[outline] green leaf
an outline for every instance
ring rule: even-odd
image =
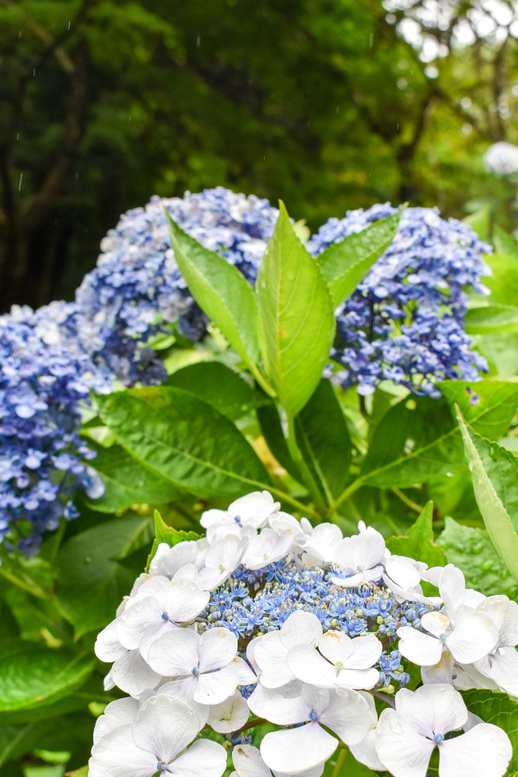
[[[82,749],[87,753],[91,746],[93,723],[92,715],[85,713],[77,713],[72,715],[68,714],[66,718],[61,725],[57,725],[55,719],[32,722],[16,725],[2,725],[0,729],[0,767],[8,763],[6,771],[1,770],[0,774],[10,777],[17,775],[16,764],[11,760],[19,758],[27,753],[32,753],[43,743],[48,748],[73,750]],[[28,777],[25,771],[23,777]]]
[[[249,490],[268,488],[270,479],[266,469],[244,437],[230,421],[205,402],[184,390],[163,386],[158,388],[146,388],[113,393],[96,397],[102,417],[126,450],[137,459],[176,485],[199,495],[232,497],[244,495]]]
[[[460,405],[463,414],[475,429],[485,435],[499,437],[506,429],[515,412],[518,393],[518,384],[487,380],[471,383],[464,381],[445,381],[437,385],[444,395],[444,399],[433,399],[426,397],[408,396],[389,410],[375,429],[361,472],[361,482],[379,487],[409,487],[416,483],[421,483],[458,468],[462,449],[459,432],[451,408],[456,403]]]
[[[6,552],[1,554],[0,563],[0,576],[9,581],[18,587],[39,598],[46,598],[52,593],[54,582],[53,575],[53,571],[49,563],[39,556],[27,559],[21,553],[9,554]]]
[[[172,547],[177,544],[184,541],[191,541],[200,539],[201,535],[191,531],[187,532],[182,530],[178,530],[166,524],[158,511],[156,509],[154,513],[155,537],[152,548],[147,561],[146,571],[149,571],[149,567],[152,560],[155,555],[160,543],[165,543]]]
[[[513,777],[518,769],[518,704],[506,694],[500,692],[482,689],[475,689],[461,692],[467,707],[470,712],[480,717],[484,722],[498,726],[506,732],[512,744],[514,755],[508,767],[507,776]]]
[[[492,237],[496,253],[501,254],[515,255],[518,259],[518,243],[514,238],[497,225],[494,225]]]
[[[86,504],[92,509],[102,512],[111,513],[129,508],[133,505],[146,503],[161,504],[174,500],[178,494],[178,489],[169,481],[158,475],[138,461],[124,450],[119,444],[106,448],[91,441],[88,446],[97,450],[97,457],[91,462],[91,466],[100,474],[105,486],[105,493],[98,499],[85,499]]]
[[[283,468],[291,474],[298,482],[303,482],[296,466],[291,457],[282,428],[281,422],[277,408],[273,402],[271,405],[261,407],[257,409],[256,413],[263,436],[268,447],[275,458]]]
[[[491,302],[506,305],[511,301],[516,300],[518,295],[518,257],[514,251],[513,253],[497,253],[485,257],[485,260],[491,269],[491,276],[483,278],[484,284],[491,292]]]
[[[305,249],[295,234],[284,206],[281,202],[279,218],[259,269],[257,281],[259,309],[264,332],[264,358],[268,373],[286,411],[292,418],[303,408],[318,384],[324,367],[328,360],[335,330],[334,310],[328,288],[317,263]]]
[[[234,370],[219,362],[201,362],[184,368],[172,374],[168,379],[165,385],[185,390],[195,395],[212,406],[222,414],[235,421],[260,406],[271,403],[270,399],[255,389]]]
[[[351,450],[351,444],[347,425],[340,405],[329,380],[322,379],[308,402],[295,420],[297,441],[303,457],[310,469],[329,505],[342,493],[347,483]]]
[[[448,561],[461,569],[465,577],[467,587],[478,590],[487,596],[504,594],[515,600],[518,595],[518,584],[510,574],[505,564],[495,549],[487,531],[462,525],[450,517],[445,517],[445,529],[439,536],[437,542],[444,549]]]
[[[387,218],[377,221],[361,232],[352,234],[338,243],[333,243],[317,257],[322,273],[327,282],[335,308],[352,294],[370,269],[392,242],[397,231],[404,206],[401,206],[397,212]]]
[[[465,452],[471,472],[475,497],[489,534],[495,547],[508,566],[509,570],[518,583],[518,460],[510,453],[496,444],[482,438],[465,423],[459,411],[458,418],[463,440]]]
[[[88,655],[74,655],[64,651],[48,649],[33,643],[16,642],[2,649],[0,655],[0,711],[22,710],[50,704],[70,694],[82,685],[94,670],[96,663],[96,659]]]
[[[514,332],[518,331],[518,308],[510,305],[488,305],[469,309],[466,314],[465,319],[465,331],[469,334],[489,334],[502,331],[507,332]]]
[[[394,537],[388,540],[386,544],[390,551],[394,554],[412,558],[427,563],[429,567],[446,565],[447,559],[443,549],[434,543],[433,520],[433,502],[429,501],[425,506],[416,521],[408,531],[407,537]]]
[[[463,221],[469,225],[478,235],[482,240],[486,240],[489,238],[490,230],[490,218],[491,212],[489,204],[484,206],[474,213],[464,218]]]
[[[183,275],[194,298],[203,311],[208,315],[243,359],[248,366],[258,365],[260,358],[260,351],[258,333],[258,312],[256,296],[252,288],[241,273],[218,254],[205,248],[182,230],[167,214],[170,226],[172,243],[178,266]]]
[[[136,576],[145,564],[145,556],[131,565],[123,561],[128,556],[152,541],[152,526],[149,518],[127,517],[114,520],[87,530],[71,538],[64,546],[58,558],[57,569],[60,585],[57,595],[57,604],[62,613],[74,626],[76,639],[88,632],[102,629],[113,617],[116,608],[124,595],[130,591]]]

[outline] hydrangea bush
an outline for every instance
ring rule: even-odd
[[[89,777],[151,777],[156,773],[221,777],[227,765],[225,749],[206,735],[215,731],[231,750],[236,775],[320,775],[337,748],[347,746],[356,760],[373,770],[386,771],[398,777],[425,777],[433,750],[439,749],[439,777],[504,777],[513,751],[506,732],[470,713],[460,691],[470,688],[498,689],[518,696],[518,605],[503,595],[487,597],[465,586],[463,573],[451,564],[433,569],[415,559],[390,553],[381,534],[361,521],[358,534],[344,538],[337,524],[321,523],[315,527],[283,511],[267,491],[252,493],[233,502],[227,510],[209,509],[201,517],[207,536],[170,546],[160,543],[146,573],[141,574],[117,610],[117,617],[97,636],[96,655],[112,664],[104,688],[118,687],[130,696],[110,703],[96,724]],[[424,595],[422,582],[434,584],[439,595]]]

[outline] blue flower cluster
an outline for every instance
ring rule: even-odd
[[[55,303],[34,313],[30,308],[13,308],[11,315],[0,318],[0,543],[9,534],[8,548],[14,546],[29,556],[37,552],[44,532],[56,528],[62,515],[69,519],[78,514],[69,497],[81,487],[93,497],[102,493],[103,485],[95,472],[86,463],[95,455],[78,436],[81,420],[81,406],[91,388],[104,391],[110,385],[102,375],[94,371],[89,358],[78,347],[74,335],[74,305]]]
[[[407,208],[403,213],[395,239],[348,300],[336,311],[337,335],[332,355],[334,361],[342,368],[332,379],[346,389],[357,383],[361,395],[371,394],[382,380],[390,380],[405,386],[416,393],[439,396],[434,382],[447,379],[478,380],[480,371],[487,371],[487,362],[478,354],[470,350],[470,339],[463,330],[467,299],[466,288],[471,287],[480,294],[487,291],[479,279],[490,273],[481,256],[492,248],[481,241],[468,225],[455,219],[442,220],[437,209]],[[386,204],[373,206],[368,210],[349,211],[343,219],[331,218],[306,245],[313,256],[317,256],[331,244],[360,231],[395,212],[395,208]]]
[[[85,277],[76,294],[79,313],[78,335],[84,348],[97,362],[106,364],[126,386],[138,381],[150,384],[160,383],[167,377],[161,361],[157,359],[152,348],[145,346],[151,338],[162,331],[164,323],[178,323],[179,333],[192,341],[198,341],[206,331],[208,319],[196,305],[177,266],[171,244],[166,211],[187,232],[207,248],[220,254],[239,269],[252,283],[255,279],[265,247],[273,232],[278,213],[266,200],[234,193],[220,187],[197,194],[186,193],[183,198],[162,199],[154,196],[145,208],[136,208],[123,215],[116,228],[103,239],[97,267]]]
[[[364,583],[355,588],[341,588],[331,582],[332,570],[315,567],[310,569],[300,568],[294,563],[282,560],[257,571],[251,571],[240,565],[227,582],[212,592],[209,602],[199,619],[207,621],[207,627],[223,626],[247,641],[254,636],[279,629],[294,611],[302,609],[315,615],[321,623],[324,631],[339,630],[353,637],[373,632],[388,648],[397,638],[397,628],[411,625],[420,629],[420,616],[435,609],[429,605],[405,602],[400,603],[383,582],[369,584]],[[398,650],[384,650],[377,667],[380,672],[380,686],[388,687],[392,681],[404,686],[410,679],[401,664],[401,657]]]

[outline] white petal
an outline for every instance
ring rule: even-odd
[[[512,747],[509,739],[503,730],[496,726],[490,724],[482,723],[472,728],[461,736],[443,741],[439,748],[440,756],[439,777],[459,777],[459,775],[469,775],[469,777],[503,777],[507,770],[508,765],[512,757]]]
[[[243,686],[256,684],[258,682],[258,678],[245,660],[238,656],[233,659],[232,664],[238,669],[238,685]]]
[[[323,632],[322,626],[319,620],[314,614],[306,612],[302,610],[297,610],[290,615],[283,624],[280,631],[281,639],[287,650],[299,644],[308,644],[315,647],[322,636]]]
[[[369,690],[375,686],[379,680],[379,672],[374,668],[363,670],[350,670],[344,667],[338,674],[335,680],[335,687],[342,688]]]
[[[128,651],[125,655],[120,658],[114,663],[111,671],[111,675],[114,683],[122,690],[132,696],[137,698],[147,689],[154,689],[161,679],[160,675],[153,671],[143,659],[138,651]]]
[[[258,492],[257,491],[249,494],[236,500],[229,505],[228,512],[233,517],[239,516],[243,522],[257,528],[264,526],[269,516],[279,511],[280,503],[274,501],[270,493],[266,491]]]
[[[445,614],[451,619],[454,615],[457,607],[464,603],[465,595],[465,580],[462,572],[452,564],[447,564],[442,571],[439,582],[439,591],[445,607]]]
[[[372,667],[380,658],[383,647],[381,642],[375,635],[366,635],[353,638],[351,642],[352,652],[344,662],[344,667],[348,669],[366,669]]]
[[[209,708],[208,724],[216,731],[220,733],[228,733],[236,731],[246,724],[249,717],[250,711],[246,701],[242,696],[240,692],[236,691],[233,695],[223,702]]]
[[[324,688],[333,688],[337,674],[335,667],[319,654],[317,650],[307,645],[300,645],[290,650],[287,655],[287,662],[288,666],[293,673],[299,680]]]
[[[119,726],[132,724],[139,709],[138,701],[130,697],[116,700],[108,704],[105,709],[103,714],[98,718],[95,724],[93,736],[94,744],[111,731]]]
[[[119,658],[126,653],[126,649],[120,642],[117,629],[118,623],[118,619],[113,621],[99,633],[94,648],[96,656],[102,661],[107,662],[112,662]]]
[[[89,777],[151,777],[156,773],[157,761],[156,756],[142,750],[135,744],[132,734],[133,726],[121,726],[111,731],[92,747],[92,756],[89,762]]]
[[[238,745],[233,748],[232,755],[233,764],[236,770],[237,777],[271,777],[271,773],[262,758],[258,749],[250,745]]]
[[[436,638],[438,638],[451,632],[453,625],[445,614],[441,612],[429,612],[422,616],[421,621],[422,627],[428,632]]]
[[[436,665],[440,661],[443,649],[441,641],[431,636],[422,633],[412,627],[405,626],[398,629],[397,634],[400,639],[398,648],[403,656],[419,666],[431,666]]]
[[[401,556],[391,555],[385,561],[385,569],[392,580],[399,586],[405,589],[412,589],[420,583],[421,579],[419,572],[410,559]]]
[[[385,771],[385,767],[380,760],[375,747],[376,733],[376,729],[372,728],[361,742],[353,745],[350,743],[349,748],[355,759],[366,766],[370,769],[376,771]]]
[[[294,538],[293,532],[289,529],[279,534],[268,528],[264,528],[257,536],[252,538],[242,560],[243,565],[252,570],[257,570],[282,559],[288,554],[292,546]]]
[[[451,731],[461,729],[467,719],[467,709],[462,697],[451,685],[443,684],[431,684],[419,687],[414,693],[404,688],[396,694],[396,710],[412,727],[422,735],[433,738],[434,734],[440,733],[444,735]]]
[[[364,739],[371,726],[371,716],[368,704],[362,696],[354,691],[344,689],[337,692],[329,691],[329,701],[326,709],[318,715],[318,721],[332,731],[346,744],[356,744]]]
[[[171,621],[182,623],[193,621],[202,611],[206,606],[210,598],[210,594],[206,591],[200,590],[197,586],[186,580],[178,580],[170,583],[166,592],[166,601],[164,602]]]
[[[352,655],[353,651],[353,642],[351,638],[343,632],[332,630],[328,630],[319,641],[318,647],[323,656],[333,665],[339,662],[345,664]]]
[[[518,605],[515,601],[510,601],[507,596],[500,595],[488,597],[481,603],[477,606],[477,611],[485,612],[492,620],[499,633],[498,647],[510,646],[514,646],[518,644]]]
[[[476,611],[472,612],[460,606],[457,610],[454,630],[446,639],[446,644],[456,661],[463,664],[473,663],[489,653],[495,648],[498,638],[498,633],[492,621],[485,613]]]
[[[278,725],[288,725],[300,723],[306,721],[311,710],[310,705],[301,697],[302,684],[296,681],[281,689],[268,689],[261,685],[257,687],[248,699],[248,705],[253,714],[260,718],[264,718]]]
[[[272,770],[292,774],[297,774],[325,763],[334,752],[338,744],[338,740],[330,735],[316,721],[294,729],[287,729],[266,734],[261,743],[260,751],[264,761]]]
[[[454,671],[454,661],[453,657],[449,651],[445,650],[442,655],[441,659],[437,665],[428,667],[421,667],[421,675],[423,684],[439,683],[448,684],[452,684]]]
[[[386,709],[381,713],[376,731],[375,745],[378,756],[382,764],[396,777],[426,777],[430,757],[435,747],[435,743],[417,733],[396,710]],[[460,773],[457,777],[461,777]]]
[[[160,761],[168,763],[172,760],[194,739],[198,732],[198,720],[195,712],[180,700],[164,695],[156,695],[143,703],[136,718],[133,728],[133,737],[136,744],[142,749],[150,752]]]
[[[197,687],[193,695],[194,700],[202,704],[207,704],[214,705],[222,702],[234,693],[237,687],[238,681],[238,669],[233,665],[228,665],[220,669],[206,673],[200,674],[197,679]]]
[[[198,729],[200,732],[207,722],[210,707],[200,704],[192,699],[196,684],[193,677],[191,680],[183,681],[174,681],[166,682],[157,689],[156,693],[159,695],[166,695],[178,699],[183,702],[196,713],[198,720]]]
[[[500,649],[495,653],[475,663],[475,667],[484,675],[491,679],[502,689],[507,693],[513,696],[518,696],[518,652],[512,647]]]
[[[237,653],[237,639],[234,633],[228,629],[223,627],[217,627],[206,630],[200,637],[198,647],[200,672],[207,672],[229,664],[235,657]]]
[[[198,668],[198,644],[201,637],[192,630],[178,628],[164,634],[160,637],[148,648],[148,661],[152,669],[162,675],[168,677],[189,675],[193,668]]]
[[[188,748],[186,752],[179,756],[171,765],[170,772],[177,777],[221,777],[226,769],[227,758],[225,749],[219,744],[210,740],[200,739]]]
[[[295,678],[288,666],[286,658],[288,652],[279,631],[263,634],[254,641],[253,655],[256,662],[261,671],[260,679],[262,684],[269,688],[279,688]]]
[[[146,597],[141,600],[136,601],[134,605],[124,611],[118,620],[117,625],[117,632],[120,640],[124,647],[130,650],[134,650],[139,648],[142,638],[146,636],[154,637],[158,637],[160,633],[172,627],[161,618],[162,611],[158,602],[154,597]]]

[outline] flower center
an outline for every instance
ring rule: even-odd
[[[234,515],[234,521],[239,524],[241,521],[242,520],[240,515],[236,515],[235,517]]]
[[[344,666],[343,662],[339,661],[338,660],[335,664],[335,668],[337,672],[340,672],[344,667]]]
[[[438,733],[434,735],[434,741],[438,746],[443,741],[445,737],[444,736],[442,733]]]
[[[195,667],[191,670],[191,674],[195,677],[199,676],[200,672],[198,668],[196,667]]]
[[[309,720],[314,721],[316,721],[318,717],[316,711],[312,709],[309,714]]]
[[[164,611],[161,616],[161,617],[164,621],[168,621],[169,617],[169,616],[168,612]]]
[[[165,769],[167,768],[167,764],[165,762],[161,761],[157,763],[157,771],[161,772],[166,770]]]

